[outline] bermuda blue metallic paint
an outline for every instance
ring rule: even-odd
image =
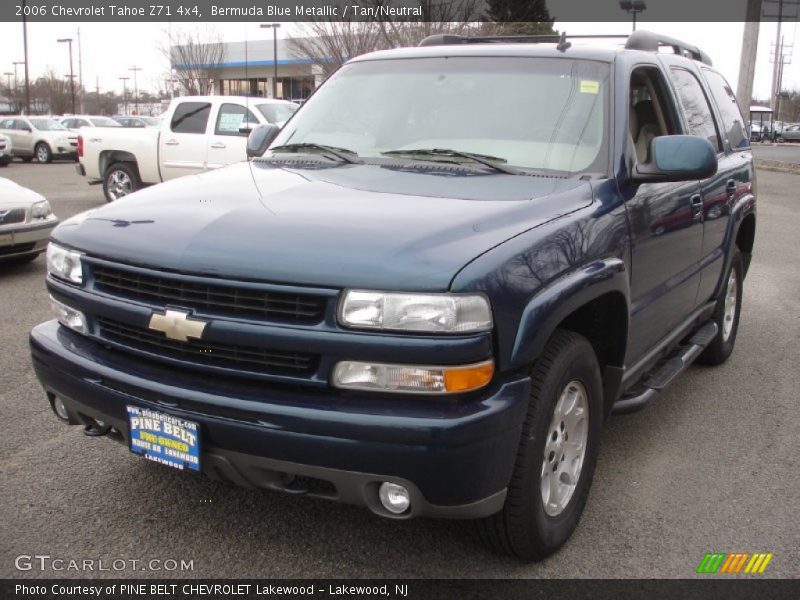
[[[529,381],[523,377],[499,379],[474,402],[428,402],[388,395],[334,395],[259,386],[236,386],[221,378],[215,384],[207,378],[183,377],[166,367],[143,363],[120,353],[112,353],[50,320],[33,329],[30,340],[35,372],[45,388],[119,422],[125,422],[125,405],[130,403],[200,422],[205,449],[217,447],[241,453],[321,467],[404,478],[414,482],[429,503],[440,505],[464,505],[504,490],[510,475],[527,404]]]

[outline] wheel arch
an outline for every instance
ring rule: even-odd
[[[109,150],[100,152],[99,161],[99,171],[104,178],[108,168],[114,164],[119,162],[130,163],[136,168],[138,174],[138,167],[137,160],[134,154],[126,151],[116,150]]]
[[[740,224],[736,234],[735,243],[742,254],[744,265],[744,275],[746,275],[750,265],[755,238],[756,222],[755,214],[751,212],[745,216]]]
[[[582,268],[572,271],[549,285],[546,289],[532,297],[523,313],[510,359],[511,367],[520,367],[531,364],[540,356],[546,344],[557,329],[565,329],[582,335],[588,339],[597,356],[603,378],[605,408],[607,413],[619,394],[627,347],[629,320],[629,287],[626,266],[620,258],[610,258],[594,262]]]

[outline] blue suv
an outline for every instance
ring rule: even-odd
[[[250,161],[161,184],[66,221],[54,231],[48,251],[48,286],[56,319],[37,326],[30,335],[34,367],[57,417],[93,435],[114,438],[148,460],[239,484],[363,505],[380,516],[396,519],[424,516],[472,519],[490,547],[526,559],[540,559],[561,547],[577,525],[589,494],[603,421],[612,413],[640,409],[696,359],[715,366],[733,351],[755,231],[755,175],[744,122],[729,86],[700,49],[641,30],[616,49],[573,45],[565,38],[475,38],[434,36],[415,48],[372,53],[352,60],[325,82],[280,131],[268,124],[249,133]],[[190,118],[212,128],[201,106]]]

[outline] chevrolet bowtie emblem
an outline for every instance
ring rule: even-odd
[[[150,319],[148,327],[152,330],[162,332],[170,339],[186,342],[190,338],[200,339],[208,322],[196,319],[189,320],[189,313],[173,310],[166,310],[164,314],[153,313]]]

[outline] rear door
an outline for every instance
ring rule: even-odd
[[[219,108],[209,140],[207,159],[207,167],[211,169],[246,160],[246,151],[247,133],[240,133],[239,128],[246,123],[260,123],[254,113],[247,108],[238,104],[223,102]]]
[[[713,69],[703,66],[701,72],[707,84],[707,89],[719,116],[719,127],[722,140],[723,152],[719,158],[716,181],[707,183],[709,201],[713,200],[717,205],[710,205],[706,217],[703,251],[708,266],[704,269],[700,293],[703,300],[710,300],[715,293],[725,268],[725,257],[726,237],[733,232],[730,221],[732,210],[739,199],[752,193],[754,172],[752,166],[753,159],[745,122],[739,109],[734,93],[723,76]]]
[[[27,155],[32,155],[34,148],[34,135],[32,127],[26,120],[17,117],[14,121],[14,128],[12,137],[15,149],[15,155],[19,150],[19,153],[23,153]]]
[[[165,123],[162,128],[159,140],[159,151],[162,180],[166,181],[180,176],[198,173],[206,169],[208,128],[210,127],[211,103],[204,101],[185,101],[177,104],[169,122]]]

